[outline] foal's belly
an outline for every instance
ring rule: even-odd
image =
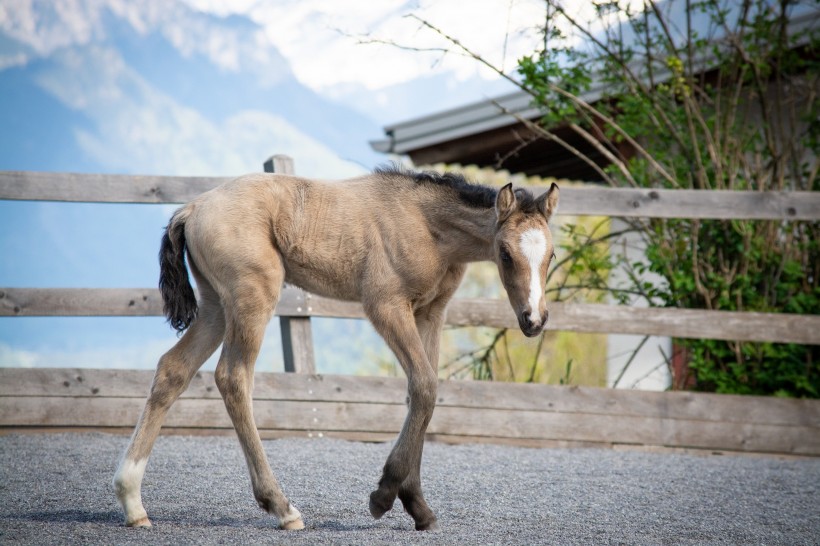
[[[358,284],[355,280],[354,276],[343,274],[337,269],[336,271],[304,267],[291,263],[286,266],[285,282],[303,289],[314,294],[325,297],[350,301],[361,301],[361,295]]]

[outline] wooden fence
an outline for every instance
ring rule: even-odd
[[[488,441],[532,445],[644,446],[820,455],[820,402],[688,393],[656,393],[573,387],[446,381],[440,385],[439,404],[430,427],[431,437],[448,441]],[[286,371],[299,373],[256,374],[255,416],[263,436],[322,435],[371,440],[389,440],[399,431],[405,410],[404,381],[398,379],[315,375],[310,317],[365,318],[360,304],[318,297],[294,288],[286,288],[276,309],[282,328]],[[85,428],[129,431],[136,421],[153,372],[76,369],[11,369],[0,369],[0,430]],[[820,316],[625,307],[615,305],[552,303],[550,329],[585,332],[820,344]],[[587,188],[564,188],[559,214],[650,217],[820,220],[820,194],[813,192],[748,192]],[[212,177],[177,177],[18,172],[0,172],[0,199],[132,203],[182,203],[226,180]],[[161,316],[160,294],[153,288],[116,289],[0,288],[0,316]],[[169,415],[166,432],[230,431],[230,425],[209,372],[201,372]],[[517,322],[507,300],[455,299],[448,308],[448,325],[517,328]],[[292,163],[284,156],[273,156],[265,165],[266,172],[292,172]]]

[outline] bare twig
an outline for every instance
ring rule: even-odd
[[[605,115],[579,97],[553,84],[548,83],[550,89],[570,100],[578,106],[611,127],[645,159],[656,169],[658,173],[676,187],[678,182],[636,141],[610,117]],[[415,15],[411,14],[406,17],[412,17],[428,28],[437,33],[461,50],[469,57],[474,59],[485,66],[529,95],[534,96],[531,90],[507,74],[478,54],[466,47],[457,39],[449,35],[434,25]],[[594,146],[624,171],[625,169],[616,158],[598,143]],[[576,125],[573,129],[591,143],[596,140],[588,131]],[[567,149],[583,160],[585,156],[573,147]],[[627,179],[634,181],[630,175],[626,174]]]
[[[518,114],[507,109],[496,101],[492,101],[495,106],[503,113],[512,117],[543,138],[554,141],[580,159],[598,173],[604,181],[613,186],[617,186],[616,181],[591,159],[585,154],[550,130]]]
[[[613,383],[612,388],[617,388],[617,387],[621,380],[641,349],[648,340],[650,336],[644,336],[641,341],[632,353],[630,357],[626,363]]]

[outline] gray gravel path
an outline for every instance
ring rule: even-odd
[[[266,441],[264,446],[286,492],[305,517],[306,531],[282,532],[254,503],[244,462],[235,437],[160,437],[149,463],[143,490],[145,505],[155,525],[154,529],[125,529],[109,483],[127,438],[113,435],[68,433],[0,436],[0,544],[21,544],[485,544],[820,544],[820,460],[783,460],[765,457],[712,456],[564,449],[533,449],[480,445],[453,446],[427,443],[423,471],[428,501],[439,516],[441,533],[417,533],[398,503],[380,522],[370,519],[366,501],[391,446],[324,439],[294,439]]]

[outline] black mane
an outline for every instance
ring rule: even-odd
[[[494,188],[470,182],[462,174],[452,172],[440,173],[436,171],[415,171],[394,163],[388,165],[377,167],[373,173],[388,176],[399,176],[411,179],[418,184],[433,184],[454,190],[461,201],[470,206],[481,208],[494,208],[498,191]],[[516,188],[515,193],[519,208],[523,213],[532,213],[537,210],[535,198],[529,190],[522,188]]]
[[[393,163],[389,165],[377,167],[374,172],[381,175],[390,176],[398,176],[411,179],[418,184],[432,184],[454,190],[461,201],[470,206],[480,208],[490,208],[494,206],[498,190],[490,187],[470,182],[461,174],[452,172],[442,173],[434,171],[414,171],[397,164]]]

